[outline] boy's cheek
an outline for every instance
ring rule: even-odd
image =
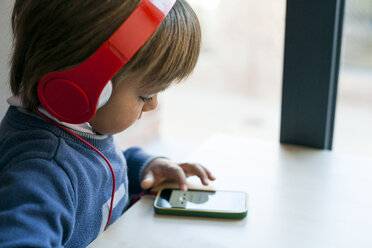
[[[98,113],[97,111],[97,113],[89,123],[95,131],[101,134],[108,134],[106,135],[116,134],[121,132],[125,130],[135,123],[139,116],[139,113],[104,113]]]

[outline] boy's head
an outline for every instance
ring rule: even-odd
[[[100,47],[124,21],[139,4],[141,0],[105,0],[99,1],[93,0],[77,1],[73,0],[57,1],[31,0],[26,1],[16,0],[12,20],[12,24],[14,36],[14,49],[11,67],[11,87],[14,95],[21,95],[24,105],[29,111],[33,111],[39,103],[36,91],[38,83],[42,77],[51,72],[67,69],[77,65],[86,59]],[[113,95],[105,106],[98,111],[92,122],[96,123],[100,116],[111,119],[116,118],[115,107],[123,101],[124,93],[121,95],[115,91],[124,92],[124,87],[132,87],[144,105],[140,112],[150,110],[156,106],[156,93],[167,88],[175,80],[180,80],[188,76],[195,66],[200,51],[201,34],[199,24],[196,16],[188,4],[183,0],[179,0],[152,36],[137,53],[113,78],[114,86]],[[103,128],[104,132],[117,132],[125,126],[121,126],[114,131]],[[153,95],[155,99],[150,102],[148,98]]]

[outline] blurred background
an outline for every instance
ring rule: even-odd
[[[126,132],[117,135],[117,139],[123,148],[133,145],[145,146],[156,153],[165,150],[182,150],[186,154],[212,134],[225,133],[253,139],[263,139],[279,142],[282,73],[286,0],[268,0],[264,1],[244,0],[188,0],[199,16],[203,31],[203,46],[198,64],[193,74],[185,81],[172,87],[160,95],[159,108],[155,111],[147,114]],[[346,5],[343,40],[334,141],[334,152],[346,152],[368,156],[372,155],[372,0],[347,0]],[[5,99],[9,92],[6,86],[8,75],[7,64],[10,46],[9,18],[13,0],[0,0],[1,33],[0,42],[1,104],[0,113],[1,117],[6,109]]]
[[[226,133],[249,138],[278,141],[279,137],[284,37],[286,0],[257,1],[251,0],[190,0],[198,15],[203,29],[203,47],[199,62],[192,76],[185,81],[162,94],[159,116],[159,136],[164,141],[188,141],[190,145],[200,142],[215,133]],[[337,152],[347,152],[372,157],[372,0],[346,0],[342,53],[338,94],[333,150]]]
[[[334,151],[345,151],[363,155],[372,156],[372,57],[372,1],[368,0],[346,0],[345,18],[343,39],[341,68],[340,73],[335,127],[334,146]]]

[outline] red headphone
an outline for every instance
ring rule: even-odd
[[[132,57],[152,35],[174,5],[177,0],[143,0],[125,21],[105,43],[92,55],[86,60],[72,69],[50,73],[43,77],[38,84],[37,93],[42,106],[53,116],[61,121],[74,124],[79,124],[89,121],[95,114],[97,109],[105,104],[108,100],[112,91],[112,86],[111,79]]]

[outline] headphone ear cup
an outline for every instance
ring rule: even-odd
[[[80,118],[90,112],[90,105],[88,97],[85,91],[78,85],[72,81],[66,79],[60,78],[50,78],[46,77],[41,80],[38,85],[38,96],[41,103],[44,108],[55,117],[58,119],[63,119],[63,121],[71,119],[75,119]]]
[[[96,110],[97,110],[107,103],[112,93],[113,87],[112,82],[110,79],[109,81],[104,88],[99,97],[97,106]]]

